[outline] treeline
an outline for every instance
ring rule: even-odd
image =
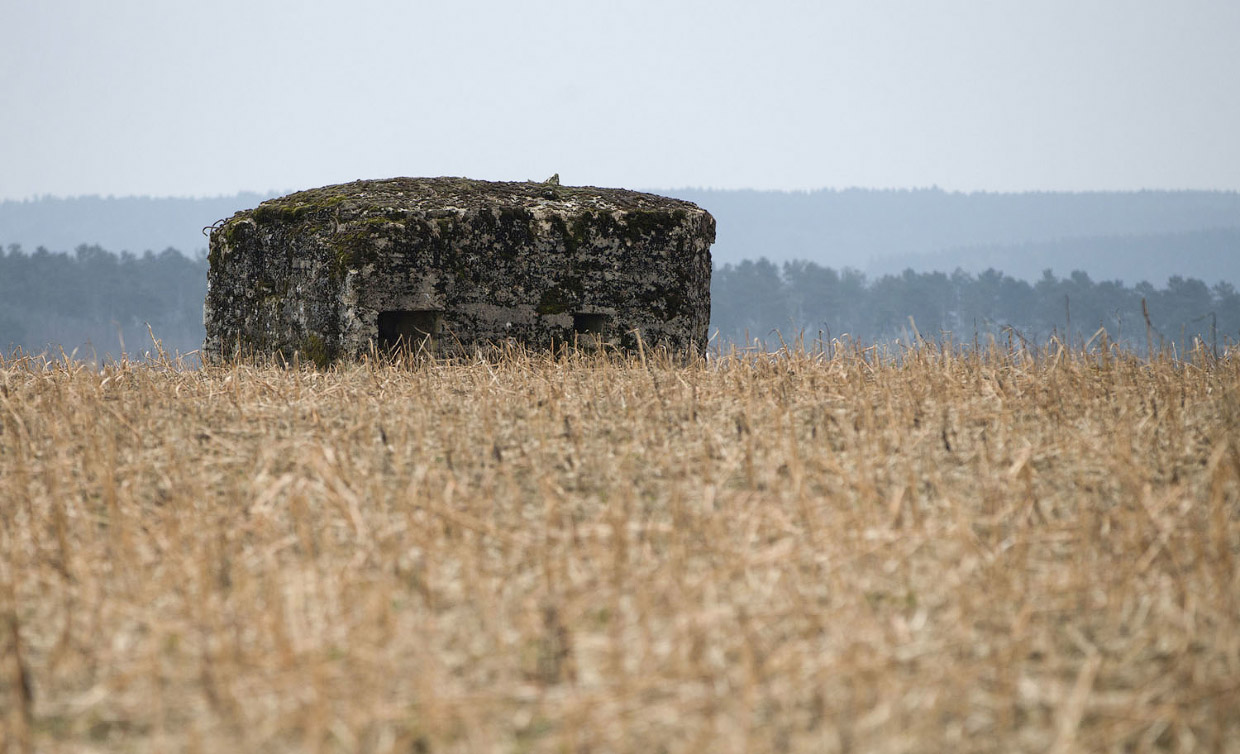
[[[737,263],[762,256],[777,262],[808,260],[819,264],[860,269],[872,277],[904,271],[955,270],[958,266],[975,275],[991,267],[1033,283],[1044,266],[1062,272],[1083,269],[1096,279],[1123,279],[1129,286],[1143,279],[1162,286],[1172,274],[1197,277],[1212,285],[1220,280],[1240,284],[1240,191],[1198,191],[963,193],[934,189],[774,191],[683,189],[656,189],[656,193],[696,202],[716,218],[719,232],[711,253],[717,263]],[[0,241],[21,243],[30,248],[70,249],[85,240],[115,251],[173,247],[192,253],[208,245],[200,229],[239,210],[253,207],[272,195],[250,193],[211,198],[105,197],[40,198],[26,201],[0,201]],[[1040,267],[1028,266],[1030,257],[1045,263]]]
[[[15,244],[0,250],[0,350],[7,353],[20,346],[28,352],[62,348],[84,359],[152,350],[148,324],[169,352],[189,352],[200,348],[204,334],[202,319],[208,265],[205,256],[188,257],[172,248],[159,252],[114,254],[96,245],[81,245],[72,253],[54,253],[42,248],[28,254]]]
[[[751,342],[756,338],[778,346],[778,338],[828,341],[845,335],[863,342],[947,338],[962,343],[990,334],[1005,335],[1039,344],[1054,336],[1066,343],[1086,343],[1102,327],[1109,338],[1135,350],[1175,346],[1180,350],[1197,338],[1218,350],[1240,341],[1240,295],[1230,283],[1218,283],[1211,287],[1199,280],[1174,276],[1161,290],[1145,282],[1131,287],[1112,281],[1095,281],[1079,270],[1061,279],[1048,270],[1033,285],[990,269],[979,274],[905,271],[872,279],[853,269],[838,270],[807,262],[788,262],[780,266],[764,259],[716,268],[712,280],[712,332],[718,329],[720,341]]]
[[[1154,234],[1074,237],[1009,244],[995,244],[938,250],[932,253],[885,257],[871,260],[864,270],[872,277],[900,273],[906,269],[924,272],[962,269],[975,275],[993,268],[1013,277],[1033,283],[1039,280],[1044,269],[1084,271],[1095,279],[1108,280],[1119,279],[1130,285],[1143,281],[1163,285],[1174,275],[1198,278],[1211,285],[1217,282],[1240,282],[1240,226]]]
[[[1146,346],[1183,348],[1195,338],[1218,350],[1240,341],[1240,295],[1229,282],[1208,286],[1198,279],[1173,277],[1163,289],[1144,283],[1129,287],[1113,281],[1095,281],[1081,271],[1061,278],[1048,271],[1034,284],[991,270],[977,274],[910,271],[871,279],[851,268],[839,270],[809,262],[774,263],[763,259],[716,267],[712,281],[712,330],[716,342],[744,344],[759,338],[770,348],[799,336],[808,341],[848,337],[864,342],[950,338],[962,344],[989,333],[1039,344],[1054,336],[1080,344],[1105,327],[1109,339],[1141,352]],[[73,253],[53,253],[41,248],[29,254],[14,244],[0,251],[0,350],[8,352],[19,346],[29,352],[60,348],[88,359],[126,351],[132,354],[152,349],[147,324],[170,353],[196,351],[203,341],[202,311],[208,265],[204,255],[189,257],[171,248],[158,253],[114,254],[96,245],[81,245]]]
[[[87,196],[71,197],[44,197],[23,201],[0,201],[0,241],[21,243],[27,248],[71,249],[85,240],[113,251],[173,248],[192,254],[207,247],[208,241],[202,232],[203,228],[242,209],[254,207],[272,194],[241,193],[230,196],[203,198],[152,197],[146,196],[112,197]]]

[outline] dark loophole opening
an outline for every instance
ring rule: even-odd
[[[381,311],[378,317],[378,337],[380,348],[387,351],[399,348],[407,348],[416,349],[427,340],[437,338],[442,326],[443,312],[438,310],[415,310],[411,311]]]
[[[609,318],[607,314],[587,313],[577,313],[573,315],[573,329],[575,334],[589,334],[601,336],[606,333],[609,322]]]

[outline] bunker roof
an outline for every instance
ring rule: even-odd
[[[502,209],[526,210],[537,215],[573,215],[586,212],[646,212],[703,211],[693,203],[656,195],[623,189],[569,186],[546,182],[495,182],[454,177],[432,178],[395,178],[376,180],[362,180],[301,191],[265,201],[254,209],[241,212],[239,216],[253,214],[256,219],[278,219],[293,220],[328,209],[338,221],[388,211],[396,213],[431,214],[445,212],[469,214],[476,211]]]

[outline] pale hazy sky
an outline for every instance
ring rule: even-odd
[[[939,186],[955,190],[1201,188],[1240,189],[1240,0],[914,0],[638,2],[543,1],[249,0],[0,0],[0,199],[83,194],[195,196],[296,189],[363,178],[403,175],[460,175],[499,180],[542,179],[557,171],[566,183],[638,187],[782,188]]]

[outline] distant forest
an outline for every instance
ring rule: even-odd
[[[208,264],[204,254],[192,258],[170,248],[159,253],[115,254],[95,245],[81,245],[72,253],[53,253],[41,248],[27,255],[18,245],[0,251],[0,349],[8,353],[18,346],[30,353],[59,348],[85,359],[122,353],[139,354],[152,348],[147,322],[169,351],[189,352],[200,347],[205,333],[202,322]]]
[[[864,343],[948,339],[964,345],[990,334],[1040,344],[1053,335],[1079,345],[1088,341],[1099,328],[1105,328],[1109,338],[1140,352],[1148,346],[1183,349],[1195,338],[1218,350],[1240,341],[1240,295],[1229,282],[1209,286],[1199,279],[1174,277],[1163,287],[1095,281],[1081,271],[1060,278],[1048,271],[1034,284],[991,270],[976,275],[957,270],[955,274],[906,272],[872,278],[854,269],[838,269],[804,261],[777,264],[763,259],[716,266],[712,281],[712,332],[718,345],[752,345],[756,338],[770,349],[802,337],[806,343],[847,337]],[[169,353],[196,351],[203,341],[202,309],[208,267],[205,255],[187,256],[170,248],[159,253],[115,254],[95,245],[80,245],[73,253],[25,252],[18,245],[0,249],[0,349],[9,354],[17,346],[30,353],[59,348],[87,359],[126,352],[132,355],[153,350],[147,324]]]
[[[953,273],[906,271],[874,278],[852,269],[837,270],[807,262],[787,262],[779,266],[765,259],[717,267],[712,278],[712,328],[723,342],[746,343],[758,338],[768,347],[800,337],[806,342],[847,336],[862,343],[898,340],[910,344],[915,338],[964,344],[991,334],[1040,345],[1052,337],[1077,345],[1086,343],[1103,327],[1109,339],[1135,351],[1173,346],[1181,351],[1196,338],[1215,349],[1240,342],[1240,293],[1226,281],[1210,286],[1198,279],[1173,276],[1162,289],[1145,282],[1130,287],[1114,281],[1095,281],[1079,270],[1060,278],[1049,269],[1033,284],[991,269],[975,275],[959,270]]]
[[[1063,273],[1081,269],[1095,279],[1120,280],[1131,286],[1146,281],[1162,287],[1175,274],[1208,282],[1240,282],[1240,193],[1204,191],[961,193],[933,189],[889,190],[854,189],[799,192],[699,190],[685,189],[661,192],[698,203],[717,217],[718,239],[711,251],[717,264],[735,264],[764,257],[778,264],[805,259],[834,269],[856,268],[872,279],[910,269],[920,272],[963,270],[976,275],[992,268],[1035,284],[1047,266]]]
[[[715,216],[719,232],[711,254],[719,266],[764,258],[779,264],[803,259],[832,269],[856,268],[872,279],[912,269],[917,272],[962,270],[975,275],[992,268],[1034,284],[1047,266],[1063,273],[1080,269],[1096,280],[1119,280],[1132,287],[1143,280],[1163,287],[1173,275],[1198,278],[1210,285],[1222,281],[1240,283],[1240,193],[1216,191],[961,193],[936,189],[827,189],[804,192],[686,189],[653,189],[654,192],[696,202]],[[97,244],[113,251],[141,252],[174,247],[192,255],[207,245],[200,229],[272,196],[248,193],[212,198],[105,197],[41,198],[23,201],[0,201],[0,243],[20,243],[26,248],[72,249],[82,243]]]

